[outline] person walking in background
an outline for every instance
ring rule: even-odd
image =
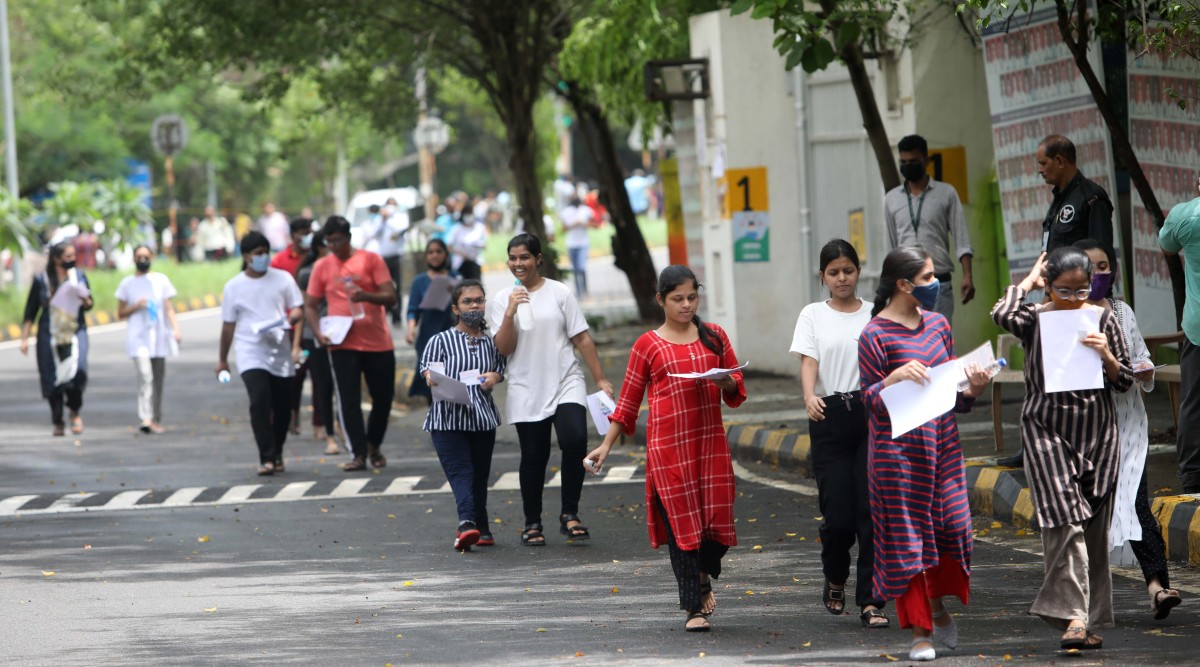
[[[79,269],[92,270],[97,267],[97,253],[100,248],[100,244],[92,223],[82,223],[80,227],[80,231],[71,241],[76,253],[76,264]]]
[[[181,333],[172,300],[178,292],[165,274],[151,271],[153,254],[147,246],[139,245],[133,251],[136,273],[121,280],[115,295],[118,300],[118,316],[128,321],[126,329],[126,351],[134,363],[138,378],[137,414],[140,421],[139,430],[143,433],[161,434],[165,432],[162,415],[162,401],[166,358],[177,356]]]
[[[650,187],[654,182],[654,178],[646,176],[643,170],[636,168],[624,182],[630,204],[635,215],[642,215],[648,212],[650,208]]]
[[[232,252],[236,254],[240,255],[240,241],[252,230],[253,220],[249,214],[243,212],[236,214],[234,222],[234,231],[235,241]]]
[[[198,226],[198,221],[194,218],[188,221],[177,221],[171,230],[172,232],[172,245],[177,263],[183,263],[191,261],[191,254],[194,240],[193,233],[194,229]]]
[[[341,451],[336,439],[334,427],[336,418],[333,411],[333,384],[329,356],[317,345],[314,328],[309,326],[306,317],[297,325],[298,333],[293,339],[292,355],[298,379],[306,372],[312,377],[312,394],[314,438],[325,441],[325,455],[335,455]],[[316,232],[313,237],[309,251],[298,269],[296,279],[302,294],[306,294],[315,262],[329,254],[321,232]],[[292,405],[294,420],[298,416],[301,403],[303,385],[302,381],[293,383]],[[327,306],[324,298],[317,301],[317,318],[327,316]]]
[[[1159,244],[1165,254],[1183,254],[1184,261],[1186,297],[1182,321],[1185,337],[1180,346],[1181,398],[1177,434],[1179,476],[1184,493],[1200,493],[1200,196],[1192,201],[1173,206],[1159,234]],[[1200,195],[1200,176],[1194,186]]]
[[[542,248],[538,237],[522,233],[508,242],[508,268],[519,284],[497,292],[489,306],[489,317],[498,350],[508,359],[507,421],[516,427],[521,448],[519,474],[525,522],[520,538],[526,546],[541,546],[546,543],[541,518],[545,473],[550,457],[552,428],[556,434],[562,455],[560,533],[573,540],[589,539],[590,534],[578,517],[584,474],[582,464],[587,445],[588,419],[586,405],[586,385],[574,351],[578,349],[589,368],[596,385],[612,399],[614,389],[605,376],[583,313],[571,292],[563,283],[541,277]],[[518,310],[524,310],[519,326],[516,321]]]
[[[1154,387],[1154,365],[1132,309],[1125,301],[1114,298],[1112,286],[1118,278],[1116,253],[1089,238],[1075,243],[1074,247],[1084,251],[1094,268],[1088,303],[1106,310],[1114,315],[1130,355],[1137,388],[1115,396],[1117,426],[1120,443],[1118,480],[1114,495],[1110,542],[1117,565],[1126,559],[1119,557],[1128,549],[1140,564],[1147,586],[1151,607],[1156,619],[1163,619],[1182,601],[1178,591],[1170,588],[1165,545],[1159,524],[1151,509],[1147,491],[1146,461],[1148,454],[1148,419],[1141,393],[1152,391]]]
[[[1068,245],[1040,256],[1029,275],[1017,285],[1010,286],[990,314],[996,323],[1020,339],[1025,350],[1025,398],[1021,417],[1022,442],[1027,451],[1024,466],[1041,535],[1044,557],[1044,581],[1030,611],[1064,634],[1059,641],[1062,649],[1099,649],[1104,641],[1090,629],[1113,626],[1112,579],[1109,564],[1109,536],[1118,471],[1119,441],[1114,394],[1128,391],[1135,380],[1129,370],[1129,357],[1119,325],[1112,313],[1099,308],[1099,331],[1086,334],[1081,344],[1098,352],[1103,364],[1104,386],[1099,389],[1049,392],[1044,377],[1047,361],[1043,356],[1041,313],[1089,308],[1093,268],[1085,252]],[[1027,292],[1041,289],[1047,291],[1051,302],[1037,305],[1024,303]]]
[[[26,303],[20,338],[20,350],[23,355],[28,355],[28,341],[34,321],[38,323],[36,343],[36,356],[43,398],[49,402],[54,436],[64,436],[63,404],[70,412],[71,433],[80,434],[84,430],[81,412],[88,376],[88,359],[89,341],[84,313],[94,307],[86,275],[76,267],[75,248],[67,241],[50,246],[46,271],[34,277]]]
[[[851,549],[857,540],[859,548],[856,576],[856,600],[863,628],[887,628],[890,622],[882,611],[884,601],[875,597],[871,590],[874,568],[874,542],[867,474],[868,446],[868,416],[861,397],[857,339],[871,318],[870,305],[855,294],[860,272],[859,258],[853,246],[838,238],[823,246],[819,257],[820,279],[830,292],[830,299],[805,306],[798,318],[790,352],[800,363],[800,380],[809,422],[813,471],[817,481],[820,510],[824,520],[820,529],[822,566],[825,578],[823,605],[831,614],[843,615],[845,607],[845,589],[851,565]]]
[[[408,228],[408,217],[399,211],[397,199],[389,198],[377,215],[372,218],[365,232],[366,241],[364,249],[379,254],[383,260],[392,278],[397,294],[402,290],[402,260],[404,249],[404,238]],[[402,321],[400,300],[390,309],[392,325],[398,324]]]
[[[712,629],[708,619],[717,606],[710,579],[720,578],[723,558],[729,548],[737,545],[733,509],[736,492],[730,452],[722,419],[721,402],[734,409],[746,400],[746,390],[740,370],[718,378],[699,380],[670,377],[671,373],[705,372],[715,368],[733,369],[738,366],[736,354],[723,328],[702,322],[698,314],[700,284],[688,267],[674,264],[660,272],[655,301],[664,311],[664,325],[639,337],[632,348],[621,394],[603,442],[582,462],[595,474],[601,470],[616,439],[623,433],[633,436],[643,399],[649,387],[649,419],[647,428],[646,493],[647,520],[652,548],[667,544],[678,587],[680,608],[686,613],[685,631],[702,632]]]
[[[317,341],[329,354],[344,434],[350,445],[354,459],[342,467],[346,472],[366,470],[368,463],[375,468],[386,467],[387,461],[381,452],[395,392],[395,362],[394,345],[384,311],[396,303],[397,295],[386,266],[377,254],[350,246],[351,225],[344,217],[330,216],[322,229],[324,241],[332,252],[314,265],[305,298],[305,314]],[[343,340],[335,344],[319,326],[319,301],[327,300],[328,316],[352,317],[351,325]],[[373,405],[365,425],[361,405],[361,389],[365,381]]]
[[[436,385],[431,376],[432,370],[466,383],[470,402],[466,405],[445,401],[432,402],[423,427],[430,434],[441,465],[455,496],[458,520],[454,549],[462,551],[469,550],[472,545],[491,546],[496,544],[489,526],[486,504],[491,462],[500,417],[491,395],[494,387],[504,379],[505,359],[498,351],[492,338],[486,333],[485,294],[481,284],[474,280],[464,280],[455,287],[451,295],[452,309],[458,320],[455,326],[432,337],[421,356],[421,373],[428,385]]]
[[[478,260],[487,244],[487,234],[486,227],[477,221],[469,204],[465,204],[458,222],[447,235],[446,242],[453,256],[452,268],[465,279],[473,279],[477,280],[481,278],[481,267]]]
[[[295,277],[301,263],[309,254],[314,232],[312,219],[299,217],[292,220],[289,224],[289,242],[286,248],[274,255],[271,260],[271,267],[282,270]]]
[[[303,301],[294,278],[285,271],[270,268],[270,243],[261,233],[250,232],[242,240],[240,246],[245,262],[245,269],[224,285],[221,309],[222,325],[216,374],[229,373],[228,356],[231,346],[235,348],[238,371],[248,392],[251,427],[259,453],[260,465],[257,472],[262,477],[284,472],[283,450],[290,422],[291,377],[294,373],[287,330],[301,318]]]
[[[235,242],[233,228],[226,218],[218,214],[213,206],[206,206],[203,217],[197,228],[196,243],[203,253],[206,260],[221,260],[232,253],[232,248]]]
[[[290,225],[286,216],[277,210],[272,202],[266,202],[263,208],[264,214],[258,219],[258,231],[266,237],[271,245],[271,253],[279,253],[290,244]]]
[[[409,397],[421,396],[431,401],[431,392],[421,372],[421,361],[427,344],[433,336],[454,326],[455,316],[452,310],[453,303],[449,296],[458,277],[450,268],[449,252],[445,242],[435,238],[427,243],[425,253],[428,270],[415,276],[411,285],[407,311],[406,342],[416,349],[417,369],[408,392]]]
[[[923,248],[932,258],[941,289],[933,311],[942,314],[952,325],[955,297],[952,281],[955,257],[962,268],[961,303],[965,305],[973,299],[975,292],[972,273],[973,251],[960,199],[954,187],[933,179],[927,172],[930,161],[926,139],[918,135],[910,135],[900,139],[899,146],[900,172],[906,181],[885,195],[885,220],[890,248],[910,246]]]
[[[936,659],[934,640],[953,650],[958,645],[958,629],[942,598],[955,595],[964,605],[968,603],[972,544],[972,526],[961,443],[955,417],[950,411],[908,432],[893,437],[892,420],[881,395],[884,388],[906,380],[922,384],[928,381],[930,368],[955,360],[953,340],[949,322],[933,309],[940,291],[931,256],[920,248],[903,247],[892,250],[884,260],[870,321],[859,336],[858,355],[863,401],[870,416],[868,478],[874,537],[873,596],[879,600],[895,600],[897,617],[902,628],[911,628],[912,638],[909,658],[917,662]],[[965,372],[970,384],[957,394],[954,412],[967,412],[990,378],[974,363]]]
[[[559,213],[565,232],[567,249],[571,264],[576,294],[581,299],[587,297],[587,267],[590,242],[589,230],[594,220],[592,209],[583,205],[579,197],[573,196],[566,207]]]

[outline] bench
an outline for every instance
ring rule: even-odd
[[[1181,380],[1181,373],[1179,364],[1171,364],[1155,371],[1155,382],[1167,384],[1169,399],[1171,404],[1174,423],[1178,425],[1180,408]],[[1158,348],[1167,345],[1181,344],[1185,335],[1182,330],[1171,334],[1166,334],[1143,337],[1153,361]]]

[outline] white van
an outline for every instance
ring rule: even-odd
[[[363,226],[371,219],[372,215],[369,210],[371,206],[383,207],[391,197],[397,201],[397,215],[401,216],[404,226],[408,226],[413,209],[420,209],[419,216],[423,217],[423,201],[417,188],[409,187],[401,188],[383,189],[359,192],[352,197],[345,215],[346,219],[350,222],[352,231],[351,242],[354,247],[361,248],[363,244],[362,233]]]

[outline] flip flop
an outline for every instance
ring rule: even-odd
[[[1154,603],[1154,620],[1160,620],[1165,619],[1173,608],[1179,605],[1182,601],[1178,591],[1171,589],[1162,589],[1155,594]]]

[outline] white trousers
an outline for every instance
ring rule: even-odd
[[[134,358],[135,365],[138,377],[138,402],[137,406],[138,416],[142,423],[151,422],[162,424],[162,396],[165,373],[165,358],[160,357],[152,358],[147,356]]]

